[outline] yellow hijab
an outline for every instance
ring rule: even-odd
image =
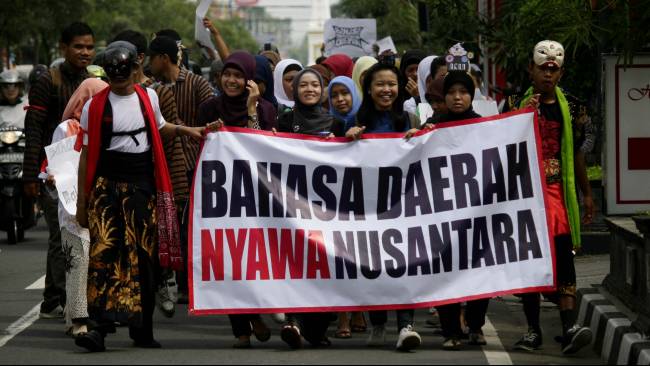
[[[368,56],[361,56],[356,62],[353,69],[352,78],[359,93],[359,94],[363,100],[363,92],[361,82],[361,75],[366,71],[372,66],[378,62],[374,57]]]

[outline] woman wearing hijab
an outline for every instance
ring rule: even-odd
[[[329,69],[324,66],[320,64],[316,64],[314,65],[308,66],[308,68],[317,71],[321,76],[323,80],[323,87],[325,91],[327,89],[330,83],[335,77],[333,73]],[[330,108],[329,100],[323,92],[322,104],[321,104],[324,110],[328,111]]]
[[[239,51],[231,54],[224,62],[221,83],[223,87],[223,95],[209,100],[200,105],[198,120],[200,124],[207,124],[211,122],[217,122],[216,127],[227,126],[244,127],[255,129],[272,130],[275,126],[275,109],[270,102],[260,97],[260,91],[254,80],[256,73],[256,58],[247,52]],[[238,339],[233,348],[251,348],[250,336],[254,334],[257,339],[262,342],[268,341],[271,335],[270,330],[263,321],[259,314],[239,314],[229,316],[234,337]]]
[[[87,332],[88,312],[86,288],[87,284],[90,238],[89,231],[79,225],[74,215],[69,214],[60,200],[58,206],[58,214],[62,240],[62,250],[70,267],[66,272],[66,309],[65,313],[66,329],[66,334],[76,337]],[[62,116],[64,121],[58,125],[53,134],[52,143],[56,143],[66,138],[78,135],[81,130],[79,121],[83,107],[87,100],[100,91],[106,88],[108,84],[100,79],[90,78],[83,81],[71,97]],[[47,180],[48,185],[53,184],[56,178],[54,175],[49,175]]]
[[[294,105],[292,85],[293,85],[293,81],[297,73],[303,69],[302,65],[299,61],[292,59],[284,59],[277,64],[273,72],[274,82],[274,94],[278,102],[278,115],[292,109]]]
[[[270,130],[275,127],[276,110],[270,102],[260,96],[260,91],[255,81],[256,61],[252,55],[243,51],[233,52],[225,61],[221,79],[223,94],[218,97],[214,97],[201,104],[199,108],[198,123],[202,125],[212,122],[220,122],[216,126],[222,125],[257,129]]]
[[[472,102],[474,98],[474,82],[467,72],[451,71],[444,77],[443,91],[448,112],[437,114],[426,122],[432,124],[478,118],[482,117],[472,109]],[[459,350],[462,346],[460,339],[462,335],[462,331],[459,319],[461,318],[461,303],[456,303],[437,307],[440,318],[444,338],[443,349],[448,350]],[[467,302],[465,317],[470,331],[468,344],[482,346],[487,344],[481,328],[485,323],[485,317],[489,303],[489,299],[481,299]]]
[[[362,56],[355,62],[352,74],[352,79],[353,79],[358,92],[363,100],[362,86],[365,75],[368,69],[378,62],[376,58],[369,56]]]
[[[428,103],[425,96],[428,84],[431,82],[431,64],[436,57],[437,56],[427,56],[420,61],[417,68],[417,87],[418,95],[413,97],[409,99],[404,102],[404,110],[414,115],[418,115],[418,110],[417,108],[420,103]]]
[[[352,73],[354,65],[353,60],[348,56],[344,54],[337,54],[329,57],[321,63],[326,67],[336,76],[343,76],[352,77]]]
[[[295,104],[293,110],[284,113],[278,118],[279,131],[318,136],[325,138],[343,135],[343,122],[335,117],[326,113],[321,107],[321,102],[324,91],[322,78],[315,70],[305,69],[296,76],[293,83],[294,100]],[[331,317],[331,313],[302,313],[298,314],[286,314],[287,321],[281,331],[281,338],[293,349],[302,348],[302,337],[313,346],[329,346],[330,342],[326,335]]]
[[[296,75],[293,81],[293,95],[295,103],[293,110],[281,114],[278,118],[278,131],[323,136],[344,136],[344,122],[324,111],[321,106],[321,102],[324,91],[324,83],[321,76],[317,71],[310,69],[305,69]]]
[[[256,68],[254,80],[257,84],[262,98],[272,104],[277,111],[278,103],[274,93],[274,79],[271,64],[266,56],[259,55],[255,55]]]
[[[418,76],[417,71],[420,63],[426,56],[426,52],[416,49],[407,51],[401,58],[400,67],[400,73],[403,78],[404,82],[402,91],[404,95],[410,95],[410,97],[414,97],[419,96],[418,81]]]
[[[361,99],[352,79],[342,76],[333,79],[329,85],[328,90],[328,94],[330,109],[330,114],[344,121],[344,132],[355,125],[356,115],[361,105]]]

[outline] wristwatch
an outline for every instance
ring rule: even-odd
[[[253,114],[248,116],[248,120],[254,124],[257,124],[259,122],[257,114]]]

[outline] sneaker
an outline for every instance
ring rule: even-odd
[[[514,348],[518,350],[522,350],[532,352],[530,351],[539,350],[543,343],[541,334],[531,329],[529,329],[528,333],[523,336],[515,345]]]
[[[64,316],[64,310],[60,305],[48,312],[44,312],[42,309],[40,313],[39,314],[39,318],[42,319],[56,319],[63,318]]]
[[[421,338],[419,334],[413,330],[412,326],[408,325],[407,327],[401,329],[396,346],[396,349],[399,351],[407,352],[416,348],[420,346],[421,342]]]
[[[286,321],[286,317],[284,313],[272,313],[271,316],[272,320],[278,324],[284,324]]]
[[[455,338],[446,338],[442,346],[444,351],[460,351],[462,348],[462,343],[459,339]]]
[[[479,346],[483,346],[487,345],[487,344],[486,340],[482,331],[477,331],[479,332],[471,332],[470,331],[468,344],[470,345]]]
[[[290,348],[294,349],[298,349],[302,348],[302,340],[299,328],[293,323],[289,323],[282,328],[281,333],[281,338],[284,342],[288,344]]]
[[[381,347],[385,345],[386,332],[385,325],[377,325],[373,326],[369,337],[366,344],[371,347]]]
[[[175,304],[171,295],[169,285],[171,284],[163,284],[159,289],[156,294],[156,304],[159,309],[165,317],[170,318],[174,316],[175,312]]]
[[[593,332],[587,327],[580,327],[579,325],[575,325],[574,327],[567,331],[567,333],[562,344],[562,350],[563,354],[573,354],[577,352],[582,348],[592,343],[593,336]]]

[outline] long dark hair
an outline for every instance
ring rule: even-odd
[[[357,125],[366,126],[368,130],[374,129],[377,120],[380,116],[381,112],[376,110],[374,102],[370,95],[371,85],[375,74],[381,71],[387,70],[392,72],[397,76],[398,82],[398,95],[389,112],[390,117],[395,131],[403,131],[409,122],[406,114],[403,109],[403,100],[399,86],[402,82],[402,78],[399,71],[395,66],[378,63],[368,69],[364,78],[362,88],[362,92],[364,96],[363,100],[357,115]]]

